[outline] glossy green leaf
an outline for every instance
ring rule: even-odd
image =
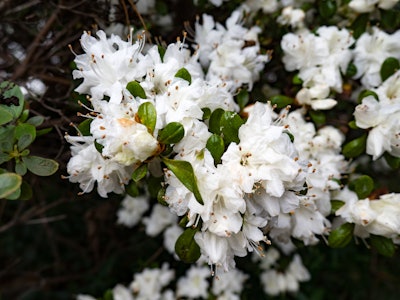
[[[5,162],[10,161],[13,157],[8,154],[9,153],[0,152],[0,165],[4,163]]]
[[[335,14],[337,10],[337,7],[336,0],[319,0],[318,3],[318,10],[321,17],[325,19],[329,19],[333,17]]]
[[[192,192],[199,203],[203,205],[204,203],[197,185],[196,177],[195,176],[192,165],[188,161],[176,160],[166,158],[162,158],[162,160],[168,168],[188,190]]]
[[[372,178],[370,176],[366,175],[362,175],[356,179],[349,182],[349,188],[355,192],[356,192],[359,199],[364,199],[368,197],[372,192],[374,188],[374,182]]]
[[[3,199],[8,197],[12,195],[19,190],[20,187],[22,182],[22,178],[19,174],[11,173],[4,173],[0,174],[0,199]]]
[[[147,189],[149,193],[152,198],[157,198],[160,190],[163,186],[162,184],[164,179],[163,176],[159,177],[156,177],[151,175],[146,179]]]
[[[206,146],[206,147],[210,152],[213,158],[215,163],[218,164],[221,162],[221,158],[225,150],[225,145],[223,140],[222,137],[216,134],[212,134],[207,141]]]
[[[331,210],[333,214],[345,204],[346,203],[340,200],[331,200]]]
[[[297,73],[296,75],[294,75],[292,79],[292,83],[295,85],[302,85],[303,81],[299,76]]]
[[[244,122],[240,116],[236,113],[234,112],[227,111],[223,113],[223,114],[220,121],[221,130],[222,132],[224,141],[226,145],[230,144],[232,142],[239,143],[240,141],[238,135],[239,128],[244,124]]]
[[[128,185],[125,186],[125,190],[128,195],[132,197],[137,197],[139,195],[139,191],[137,183],[134,181],[130,181]]]
[[[187,228],[178,238],[175,244],[175,251],[178,256],[183,262],[188,263],[192,263],[196,262],[199,258],[201,254],[200,248],[196,242],[194,238],[194,237],[198,230],[199,229]]]
[[[202,108],[203,114],[202,119],[205,120],[209,119],[211,115],[211,111],[210,109],[206,107],[207,108]]]
[[[389,165],[390,167],[394,169],[398,169],[400,166],[400,157],[395,157],[386,152],[384,153],[384,157],[386,161]]]
[[[192,80],[191,76],[189,72],[186,68],[182,68],[180,69],[179,69],[175,75],[175,77],[184,79],[185,80],[189,82],[190,85],[192,81]]]
[[[174,144],[179,142],[184,136],[185,132],[184,128],[182,124],[177,122],[171,122],[166,125],[163,129],[159,131],[158,135],[158,139],[160,143],[165,144]]]
[[[221,133],[221,126],[220,124],[223,113],[224,115],[224,110],[219,108],[214,111],[211,114],[209,122],[209,129],[212,133],[219,134]]]
[[[158,191],[157,195],[157,199],[158,203],[164,206],[168,206],[168,204],[165,199],[166,188],[164,187],[163,187]]]
[[[374,235],[370,235],[370,242],[371,246],[375,249],[382,255],[388,257],[392,257],[395,253],[396,249],[392,239],[387,238],[382,236]]]
[[[309,110],[309,114],[313,122],[318,126],[324,125],[326,122],[326,116],[324,112],[320,111],[315,111],[311,110],[310,112]]]
[[[391,76],[398,70],[400,69],[400,65],[399,60],[394,57],[388,57],[390,58],[386,58],[384,62],[382,63],[380,71],[380,75],[383,82],[384,81]]]
[[[370,21],[370,17],[369,13],[365,13],[363,14],[359,14],[352,24],[351,23],[350,29],[352,30],[354,39],[357,39],[365,32],[369,21]]]
[[[270,99],[272,105],[276,105],[277,108],[281,109],[286,107],[294,102],[294,99],[290,97],[288,97],[284,95],[275,95],[276,96],[272,96]]]
[[[165,56],[166,49],[160,45],[158,45],[158,51],[162,62],[163,62],[164,54]]]
[[[127,84],[126,89],[130,92],[132,96],[137,97],[144,99],[148,99],[147,98],[146,94],[143,88],[138,81],[132,81]]]
[[[18,120],[20,123],[24,123],[28,120],[29,114],[29,109],[24,109],[21,114]]]
[[[379,97],[378,96],[374,91],[370,90],[363,90],[359,95],[357,99],[358,103],[361,103],[364,98],[369,96],[373,96],[377,101],[379,101]]]
[[[0,127],[0,150],[4,152],[9,152],[13,151],[14,144],[15,140],[15,126],[13,125],[9,125],[5,127]]]
[[[102,154],[102,151],[104,147],[103,145],[97,142],[97,140],[94,140],[95,149],[99,152],[98,153]]]
[[[131,177],[133,181],[137,182],[144,178],[147,174],[148,170],[148,165],[144,163],[137,168],[136,168]]]
[[[349,244],[353,236],[354,224],[350,223],[345,223],[333,230],[332,230],[328,238],[328,243],[330,247],[335,248],[342,248]]]
[[[358,129],[358,125],[357,127],[355,120],[353,120],[349,122],[348,125],[350,128],[356,130],[354,129]]]
[[[27,157],[22,157],[22,159],[29,171],[36,175],[41,176],[49,176],[53,174],[58,170],[58,166],[59,166],[57,162],[51,159],[44,158],[36,156],[25,156]]]
[[[237,95],[236,97],[236,101],[238,104],[240,108],[240,110],[244,110],[242,109],[248,104],[249,100],[249,94],[247,90],[248,89],[241,89]]]
[[[149,102],[145,102],[139,106],[137,114],[139,118],[141,124],[145,125],[148,129],[151,134],[154,132],[155,127],[157,119],[157,115],[156,110],[153,104]]]
[[[37,130],[36,132],[36,136],[38,137],[46,134],[52,131],[54,129],[50,127],[49,128],[45,128]]]
[[[358,156],[364,153],[366,148],[366,142],[367,136],[368,135],[364,134],[363,135],[347,143],[343,146],[342,151],[343,155],[347,158],[353,158]]]
[[[347,68],[345,74],[346,77],[350,78],[354,77],[357,73],[357,67],[352,63],[350,63]]]
[[[83,121],[77,126],[79,131],[82,136],[90,136],[91,134],[90,130],[91,122],[94,120],[89,118]]]

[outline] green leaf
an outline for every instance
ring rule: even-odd
[[[0,105],[0,125],[3,125],[8,123],[12,121],[13,119],[13,114],[7,109],[2,105]]]
[[[192,263],[196,262],[199,258],[201,254],[200,248],[196,242],[195,241],[194,237],[198,230],[199,229],[187,228],[178,238],[175,244],[175,251],[178,256],[183,262],[188,263]]]
[[[52,131],[53,128],[49,127],[50,128],[44,128],[36,131],[36,136],[38,137],[46,134]]]
[[[104,147],[105,146],[97,142],[97,140],[94,140],[95,149],[101,154],[102,154],[102,151]]]
[[[349,188],[355,192],[356,192],[359,199],[364,199],[368,197],[372,192],[374,188],[374,182],[372,178],[370,176],[366,175],[362,175],[356,179],[349,182]]]
[[[351,25],[350,28],[352,30],[354,39],[358,39],[366,30],[367,26],[370,19],[369,13],[365,13],[357,16],[357,17]]]
[[[249,100],[249,94],[247,90],[245,89],[241,89],[237,95],[236,98],[238,104],[240,108],[240,110],[244,110],[242,109],[248,104]]]
[[[181,78],[189,82],[190,85],[192,81],[192,80],[191,76],[189,72],[186,68],[182,68],[178,70],[174,77]]]
[[[335,248],[342,248],[346,246],[351,240],[353,236],[354,224],[350,223],[345,223],[333,230],[332,230],[328,238],[328,242],[330,247]]]
[[[236,113],[234,112],[227,111],[223,113],[223,114],[220,121],[221,130],[222,132],[224,141],[226,145],[230,144],[232,142],[239,143],[240,141],[238,135],[239,128],[244,124],[244,122],[240,116]]]
[[[371,246],[375,249],[382,255],[388,257],[392,257],[395,253],[395,246],[392,240],[392,239],[387,238],[382,236],[374,235],[370,235],[370,240]]]
[[[400,15],[399,8],[397,5],[397,10],[395,6],[393,9],[380,9],[379,11],[381,18],[380,16],[380,21],[382,29],[385,29],[386,32],[391,31],[387,29],[397,29],[400,24]]]
[[[144,163],[145,164],[141,164],[138,168],[136,168],[131,177],[133,181],[137,182],[139,181],[147,175],[148,169],[148,165]]]
[[[348,125],[350,128],[356,130],[354,129],[358,129],[358,125],[357,127],[355,120],[353,120],[349,122]]]
[[[16,126],[15,133],[15,137],[18,141],[18,147],[19,151],[21,151],[27,147],[35,140],[36,136],[36,130],[35,126],[25,123],[21,123]]]
[[[178,122],[171,122],[166,125],[163,129],[159,131],[158,135],[158,139],[160,143],[165,144],[174,144],[179,142],[184,136],[185,132],[184,128],[182,124]]]
[[[345,204],[346,203],[340,200],[331,200],[331,210],[333,214]]]
[[[367,136],[368,135],[364,134],[363,135],[347,143],[343,146],[342,151],[343,155],[347,158],[353,158],[358,156],[364,153],[366,148],[366,142]]]
[[[221,158],[225,150],[225,145],[223,140],[222,137],[216,134],[212,134],[207,141],[206,146],[206,147],[210,152],[216,164],[218,164],[221,162]]]
[[[36,156],[25,156],[27,157],[22,157],[22,159],[29,171],[36,175],[41,176],[49,176],[53,174],[57,171],[58,167],[59,166],[57,162],[51,159],[44,158]]]
[[[151,175],[146,179],[147,189],[151,197],[153,198],[157,198],[160,190],[162,188],[163,176],[159,177],[155,177]]]
[[[299,76],[297,73],[296,75],[294,75],[292,79],[292,83],[295,85],[302,85],[303,81]]]
[[[193,193],[196,199],[199,203],[203,205],[204,203],[201,196],[200,192],[198,188],[196,178],[192,166],[189,162],[180,160],[175,160],[166,158],[162,158],[162,160],[170,171],[177,177],[186,188]]]
[[[167,188],[163,187],[158,191],[157,196],[158,203],[164,206],[168,206],[168,204],[165,200],[165,197],[166,189]]]
[[[91,134],[90,129],[90,125],[93,120],[88,118],[81,122],[77,127],[79,131],[82,136],[90,136]]]
[[[0,165],[4,163],[5,162],[10,161],[13,157],[7,153],[1,152],[0,153]]]
[[[164,54],[165,56],[166,49],[160,45],[158,45],[158,51],[162,62],[163,62]]]
[[[139,106],[137,114],[139,118],[141,124],[145,125],[148,129],[151,134],[154,132],[155,127],[157,119],[157,115],[156,110],[154,106],[151,102],[145,102]]]
[[[104,294],[102,300],[114,300],[114,298],[112,290],[107,290]]]
[[[394,169],[398,169],[400,166],[400,157],[395,157],[386,152],[384,153],[384,157],[386,161],[389,165],[390,167]]]
[[[3,101],[1,102],[3,103],[7,101],[9,102],[9,106],[8,104],[0,104],[0,107],[4,108],[7,111],[13,116],[13,119],[17,119],[21,114],[24,108],[24,98],[21,90],[18,86],[11,82],[7,81],[0,83],[0,90],[2,94]],[[0,115],[2,114],[0,110]]]
[[[21,192],[19,197],[18,200],[28,200],[32,198],[33,192],[31,187],[27,182],[23,180],[20,188]]]
[[[40,116],[35,116],[30,118],[25,122],[28,124],[32,125],[36,127],[40,126],[44,121],[44,117]]]
[[[224,115],[224,110],[219,108],[212,112],[212,113],[210,117],[209,124],[209,129],[212,133],[219,134],[221,133],[221,126],[220,124],[223,113]]]
[[[3,173],[1,174],[0,175],[0,199],[6,198],[12,195],[19,190],[20,187],[22,182],[22,178],[20,175],[13,173]]]
[[[325,19],[329,19],[333,17],[335,15],[337,8],[336,0],[322,0],[318,1],[318,9],[321,16]]]
[[[379,101],[379,97],[378,96],[374,91],[368,90],[363,90],[359,95],[357,99],[358,103],[361,103],[364,98],[369,96],[373,96],[377,101]]]
[[[15,172],[20,175],[22,176],[26,174],[27,170],[27,168],[25,164],[23,163],[24,162],[19,160],[19,161],[16,162],[15,168]]]
[[[146,94],[143,88],[138,81],[132,81],[127,84],[126,89],[130,92],[132,96],[137,97],[144,99],[148,99],[147,98]]]
[[[9,152],[13,151],[14,144],[15,140],[15,126],[13,125],[9,125],[5,127],[0,127],[0,150],[4,152]]]
[[[206,107],[207,108],[202,108],[203,114],[202,119],[205,120],[209,119],[211,115],[211,111],[210,109]]]
[[[11,194],[6,197],[5,199],[10,200],[18,200],[21,194],[21,188],[19,187],[18,189]]]
[[[315,111],[311,110],[310,112],[309,110],[309,114],[313,122],[318,126],[320,126],[326,123],[326,118],[325,114],[321,111]]]
[[[137,197],[139,195],[139,191],[137,183],[134,181],[130,181],[128,185],[125,186],[125,190],[128,195],[132,197]]]
[[[350,78],[354,77],[357,73],[357,67],[352,63],[350,63],[347,68],[345,74],[346,77]]]
[[[391,76],[398,70],[400,69],[400,65],[399,60],[394,57],[389,57],[382,63],[380,71],[380,75],[383,82],[384,81]]]
[[[29,116],[29,109],[24,109],[21,114],[18,121],[21,123],[25,123]]]
[[[281,109],[286,107],[294,102],[294,99],[290,97],[288,97],[284,95],[274,95],[276,96],[272,96],[270,100],[272,105],[276,105],[277,108]]]

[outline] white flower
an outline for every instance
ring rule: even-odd
[[[365,13],[370,12],[374,10],[378,7],[387,10],[393,8],[398,2],[398,0],[353,0],[349,2],[349,7],[357,12],[361,13]]]
[[[222,272],[217,276],[213,276],[212,289],[212,293],[216,296],[227,294],[235,294],[239,295],[242,291],[244,282],[248,279],[249,276],[238,269],[233,269],[228,272]]]
[[[368,133],[366,153],[372,155],[374,160],[378,158],[386,151],[395,156],[400,156],[400,125],[398,121],[400,114],[400,71],[398,71],[390,77],[376,89],[372,90],[379,96],[379,101],[375,99],[373,95],[363,98],[362,103],[356,107],[354,114],[357,126],[365,129],[372,128]]]
[[[211,275],[210,269],[207,267],[199,267],[193,266],[186,272],[186,276],[178,279],[177,285],[177,289],[176,293],[178,297],[188,297],[192,299],[199,298],[206,299],[208,295],[208,291],[209,283],[207,280]]]
[[[354,60],[354,64],[357,68],[357,73],[354,78],[361,78],[361,81],[365,88],[371,88],[376,87],[381,84],[380,70],[382,63],[389,57],[400,59],[400,29],[392,34],[388,34],[376,27],[372,27],[372,34],[366,32],[361,35],[357,41],[355,49],[353,50]]]
[[[73,75],[74,79],[83,78],[83,82],[76,89],[77,92],[84,94],[90,94],[92,98],[99,100],[104,98],[104,96],[109,96],[112,103],[121,103],[123,92],[128,82],[142,78],[146,73],[148,63],[141,53],[144,43],[144,36],[140,37],[135,43],[132,43],[132,37],[133,33],[128,41],[122,41],[120,37],[113,35],[107,39],[105,32],[100,30],[96,33],[99,39],[97,39],[87,32],[84,33],[81,38],[81,45],[86,54],[76,55],[75,61],[78,69],[73,71]]]
[[[120,284],[118,284],[118,285],[114,287],[112,291],[113,299],[114,300],[134,300],[132,293],[129,289],[124,286]]]
[[[278,8],[278,1],[276,0],[247,0],[242,4],[244,5],[244,9],[249,10],[256,12],[261,9],[264,13],[271,13],[275,12]]]
[[[132,227],[139,223],[141,219],[143,214],[147,211],[149,207],[148,198],[146,195],[139,196],[134,198],[128,195],[122,200],[122,207],[118,210],[117,215],[118,218],[117,223],[128,227]]]
[[[183,229],[180,226],[176,225],[171,225],[173,226],[169,226],[164,232],[164,241],[163,243],[166,250],[171,254],[175,254],[175,244],[179,236],[183,233]]]
[[[277,18],[277,22],[283,25],[289,25],[293,27],[291,28],[299,28],[304,27],[305,12],[301,9],[296,9],[291,6],[287,6],[282,9],[281,15]]]
[[[151,269],[145,268],[141,273],[137,273],[134,275],[134,279],[130,286],[135,296],[134,300],[135,299],[148,300],[158,299],[161,297],[161,293],[162,289],[170,283],[174,278],[174,271],[169,269],[169,264],[163,264],[161,269]]]
[[[336,196],[338,200],[345,201],[345,204],[340,209],[336,211],[336,215],[341,217],[348,222],[356,224],[354,234],[366,232],[370,234],[378,235],[393,239],[397,243],[400,232],[400,222],[398,216],[400,212],[400,194],[393,193],[381,195],[379,199],[373,200],[368,199],[358,200],[357,196],[354,192],[350,191],[347,188]],[[360,237],[368,237],[364,235],[363,235]]]
[[[96,182],[97,182],[97,191],[101,197],[107,197],[107,193],[114,192],[120,195],[124,190],[124,184],[127,184],[130,178],[130,172],[133,168],[127,167],[109,159],[105,159],[97,150],[94,144],[94,140],[92,137],[78,136],[75,137],[66,135],[65,139],[72,144],[71,149],[71,158],[67,165],[67,172],[71,175],[68,177],[71,182],[79,182],[83,193],[92,191]]]
[[[102,113],[98,114],[91,124],[91,133],[98,143],[104,146],[102,149],[102,155],[111,159],[119,163],[127,166],[144,161],[155,153],[159,146],[157,139],[149,132],[146,126],[140,123],[136,122],[135,117],[137,110],[136,105],[124,104],[116,105],[103,101],[100,105]]]
[[[208,15],[203,16],[203,26],[196,22],[196,33],[195,40],[198,46],[200,60],[204,67],[208,69],[206,77],[207,81],[225,81],[234,89],[239,87],[243,84],[248,84],[250,90],[253,84],[259,77],[259,72],[263,69],[264,65],[270,58],[266,55],[261,55],[257,36],[260,30],[257,26],[250,29],[242,27],[241,22],[242,11],[236,9],[226,21],[226,28],[219,23],[215,23]]]
[[[143,222],[146,227],[146,234],[153,237],[156,236],[164,230],[167,226],[175,224],[177,221],[177,216],[171,212],[168,208],[159,204],[155,204],[152,211],[151,216],[143,218]]]
[[[89,295],[79,294],[76,299],[77,300],[95,300],[97,299]]]

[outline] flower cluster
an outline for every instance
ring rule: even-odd
[[[385,239],[386,249],[394,249],[393,243],[399,243],[399,230],[395,215],[400,206],[396,192],[380,195],[379,200],[373,200],[374,182],[370,176],[354,173],[358,165],[372,156],[371,165],[384,156],[393,168],[400,167],[400,128],[399,124],[400,74],[400,31],[386,31],[368,23],[362,26],[352,11],[368,12],[380,7],[382,13],[396,3],[351,1],[340,11],[338,26],[310,26],[310,21],[333,17],[323,0],[318,11],[303,10],[302,1],[252,1],[248,0],[231,13],[223,25],[207,14],[198,17],[183,39],[167,45],[146,45],[144,33],[134,39],[132,30],[126,42],[116,35],[107,36],[103,31],[96,32],[97,38],[86,32],[80,38],[84,53],[76,56],[73,77],[82,81],[75,91],[88,96],[82,106],[89,110],[84,122],[77,126],[80,135],[65,137],[70,144],[72,157],[67,166],[70,181],[79,183],[84,193],[96,190],[104,198],[110,193],[125,194],[116,221],[131,228],[141,223],[146,234],[155,238],[163,233],[165,249],[180,261],[199,262],[177,281],[176,291],[165,290],[175,275],[165,265],[160,271],[148,270],[136,275],[129,291],[119,285],[113,293],[132,293],[140,299],[181,297],[206,298],[210,293],[220,299],[237,299],[246,276],[235,269],[235,257],[245,257],[252,251],[264,256],[264,248],[271,244],[293,259],[285,271],[275,267],[280,254],[274,248],[266,251],[266,260],[260,260],[261,280],[265,293],[271,295],[298,291],[300,282],[309,280],[310,275],[295,252],[298,243],[308,246],[317,244],[321,237],[332,247],[340,247],[349,243],[353,235],[372,242],[382,252],[387,251],[376,242],[376,236]],[[256,84],[266,78],[275,93],[261,98]],[[279,28],[276,33],[268,34],[259,14],[266,14]],[[220,281],[212,284],[211,293],[209,275],[214,274]],[[152,9],[140,1],[138,7],[146,13]],[[283,72],[287,82],[274,81]],[[268,73],[270,77],[264,76],[269,62],[274,66]],[[150,282],[150,295],[144,285],[145,281]],[[224,1],[209,1],[219,7]],[[203,266],[204,262],[211,266],[211,271]]]

